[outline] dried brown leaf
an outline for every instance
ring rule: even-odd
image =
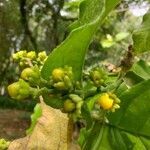
[[[37,123],[32,133],[32,134],[20,139],[18,139],[10,143],[8,150],[69,150],[73,149],[76,150],[78,149],[76,145],[72,146],[71,139],[72,128],[69,119],[66,114],[62,113],[60,110],[54,109],[50,107],[43,103],[41,104],[42,112],[42,116],[39,118]]]

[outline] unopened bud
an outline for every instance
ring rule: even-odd
[[[55,69],[54,69],[52,73],[52,78],[55,82],[62,81],[64,77],[64,73],[63,69],[59,68]]]
[[[36,54],[35,51],[31,51],[27,53],[26,57],[32,60],[36,58]]]
[[[64,104],[64,111],[67,112],[73,112],[74,111],[76,106],[75,107],[75,103],[71,102],[73,101],[69,99],[65,101]]]
[[[38,57],[40,61],[44,61],[47,57],[47,55],[45,51],[40,52],[38,53]]]
[[[16,53],[12,55],[14,56],[12,56],[14,60],[18,60],[26,56],[27,52],[25,51],[19,51]]]
[[[30,94],[30,87],[28,83],[21,79],[19,81],[12,84],[8,86],[8,92],[11,97],[15,99],[19,100],[27,98]]]
[[[77,103],[83,100],[82,99],[82,98],[75,94],[70,94],[69,96],[72,100],[73,102]]]
[[[72,83],[70,79],[66,74],[64,77],[64,81],[67,88],[71,88],[72,87]]]
[[[96,69],[90,72],[90,77],[93,82],[95,85],[95,86],[99,86],[103,84],[104,83],[106,79],[106,75],[104,71],[105,70],[99,69],[101,68],[96,68]]]
[[[56,89],[61,90],[66,90],[66,87],[64,82],[57,82],[59,83],[54,83],[54,85],[53,85]]]
[[[40,78],[40,72],[36,69],[38,68],[25,68],[21,73],[21,78],[25,80],[31,80],[29,79],[33,80],[36,80]]]

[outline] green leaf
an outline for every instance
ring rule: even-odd
[[[93,119],[92,119],[90,111],[89,112],[88,107],[86,103],[84,103],[81,109],[81,111],[83,118],[86,122],[86,124],[87,126],[85,127],[90,128],[91,124],[92,126]]]
[[[63,106],[64,101],[58,97],[53,95],[49,95],[47,94],[43,96],[44,100],[45,103],[50,106],[57,109],[61,109]]]
[[[67,11],[68,9],[71,10],[75,8],[78,8],[80,3],[81,3],[82,0],[77,0],[75,1],[65,2],[64,6],[67,7]]]
[[[150,96],[150,80],[146,80],[134,86],[123,93],[121,95],[119,98],[121,99],[120,109],[114,113],[112,113],[109,117],[110,124],[111,124],[124,130],[132,133],[137,135],[146,136],[150,137],[150,100],[149,102]]]
[[[131,71],[132,71],[137,75],[145,80],[150,79],[150,65],[148,65],[145,61],[141,60],[137,62],[137,63],[132,66]]]
[[[80,131],[80,135],[78,139],[78,144],[79,142],[80,147],[83,147],[84,144],[88,136],[89,136],[90,131],[90,129],[88,133],[86,129],[87,128],[82,128]]]
[[[142,53],[150,50],[150,41],[149,43],[150,39],[150,12],[148,12],[143,18],[143,22],[140,28],[134,31],[133,36],[133,45],[135,53]]]
[[[143,81],[143,78],[142,78],[133,72],[131,71],[127,72],[127,73],[124,78],[124,81],[127,86],[130,87]]]
[[[129,89],[122,93],[121,94],[119,98],[121,99],[120,107],[119,111],[118,109],[115,113],[109,113],[108,118],[109,122],[104,124],[104,123],[96,121],[94,125],[89,129],[91,130],[87,129],[83,131],[80,136],[82,140],[82,141],[78,143],[81,143],[82,149],[83,150],[116,150],[146,150],[150,149],[150,100],[150,80],[146,80]],[[85,138],[83,137],[85,134]]]
[[[124,78],[125,82],[130,86],[132,86],[136,84],[141,82],[142,81],[150,79],[150,67],[145,61],[141,60],[139,61],[133,65],[131,69],[129,71]]]
[[[86,131],[85,128],[82,131],[79,139],[79,143],[81,146],[81,150],[146,150],[150,149],[150,138],[142,136],[138,136],[130,133],[109,125],[103,125],[99,122],[95,122],[95,123],[90,131]]]
[[[115,92],[115,93],[117,96],[122,94],[122,93],[128,89],[128,88],[125,82],[121,83],[120,85]]]
[[[87,99],[86,100],[87,106],[89,111],[91,111],[93,108],[96,101],[97,101],[101,94],[96,94],[96,95]]]
[[[108,138],[109,144],[110,142],[111,148],[113,150],[121,150],[119,149],[124,150],[146,150],[150,148],[147,144],[147,149],[145,143],[143,143],[142,139],[150,142],[150,139],[149,138],[140,136],[134,135],[128,132],[126,132],[122,130],[112,127],[108,126],[107,128],[109,128],[108,133],[109,137]]]
[[[31,134],[37,122],[38,118],[40,118],[42,114],[42,110],[40,106],[40,104],[37,104],[34,109],[34,112],[31,116],[31,124],[29,128],[30,129],[27,129],[26,133],[29,134]]]
[[[86,52],[96,30],[108,14],[117,4],[120,0],[84,0],[80,5],[80,12],[78,21],[76,21],[73,25],[73,29],[69,35],[64,42],[63,42],[55,49],[53,51],[49,56],[43,67],[42,71],[42,76],[46,79],[48,79],[53,69],[59,67],[63,67],[66,65],[68,65],[72,67],[75,74],[75,78],[76,80],[80,80],[82,75],[82,69],[84,62]]]

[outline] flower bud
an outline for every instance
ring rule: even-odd
[[[53,86],[60,90],[66,90],[64,91],[68,90],[71,91],[73,88],[73,77],[72,68],[70,67],[65,66],[64,68],[57,68],[52,71],[51,82]]]
[[[8,88],[8,92],[11,97],[13,98],[17,97],[18,93],[20,87],[18,82],[14,82],[16,83],[13,83],[6,88]]]
[[[115,109],[119,109],[121,107],[117,104],[113,104],[115,105],[113,106]]]
[[[62,81],[64,77],[64,73],[63,69],[59,68],[57,68],[53,70],[52,74],[52,78],[54,81],[55,82]]]
[[[25,68],[21,73],[21,78],[25,80],[38,80],[40,77],[40,71],[39,73],[38,68]]]
[[[58,90],[66,90],[66,87],[64,82],[57,82],[56,84],[55,82],[53,86]]]
[[[68,89],[72,87],[72,83],[70,79],[66,74],[64,77],[64,81],[66,86]]]
[[[72,67],[65,66],[64,69],[65,73],[68,77],[72,79],[73,76]]]
[[[47,57],[47,55],[45,51],[40,52],[38,53],[38,57],[40,61],[44,61]]]
[[[31,51],[27,53],[26,57],[32,60],[36,58],[36,54],[35,51]]]
[[[96,87],[97,85],[97,87],[101,85],[105,82],[106,78],[106,74],[105,74],[104,70],[100,69],[101,68],[96,68],[96,69],[90,72],[90,77],[91,79],[95,85]]]
[[[12,57],[14,60],[18,60],[19,58],[17,54],[15,52],[12,56]]]
[[[12,56],[14,60],[18,60],[26,56],[27,52],[25,50],[23,51],[19,51],[16,53],[12,55],[14,56]]]
[[[83,101],[82,98],[75,94],[70,94],[69,96],[72,100],[73,102],[77,103],[81,101]]]
[[[20,61],[19,64],[22,68],[24,65],[25,65],[23,61]]]
[[[11,97],[15,99],[19,100],[27,98],[30,94],[30,87],[28,83],[21,79],[18,80],[20,81],[11,84],[11,85],[8,86],[8,92]]]
[[[81,101],[77,103],[76,108],[81,111],[81,108],[83,104],[83,101]]]
[[[27,53],[26,50],[22,50],[22,51],[17,52],[17,54],[21,59],[21,57],[25,57]]]
[[[75,107],[75,103],[71,102],[73,101],[69,99],[65,101],[64,104],[64,111],[69,113],[70,112],[74,111],[76,106]]]

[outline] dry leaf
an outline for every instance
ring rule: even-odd
[[[71,139],[72,128],[70,122],[69,124],[69,119],[66,114],[62,113],[60,110],[54,109],[50,107],[43,103],[41,105],[40,103],[42,110],[42,116],[39,118],[37,123],[31,135],[25,137],[14,141],[10,143],[8,150],[69,150],[73,149],[76,150],[78,149],[76,145],[72,146]]]

